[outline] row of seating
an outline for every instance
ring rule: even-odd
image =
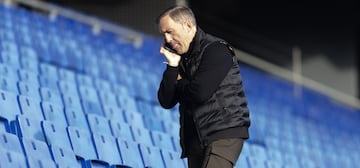
[[[61,16],[51,19],[46,15],[18,7],[11,7],[0,5],[0,82],[0,132],[2,137],[0,143],[0,162],[0,167],[114,167],[118,166],[139,167],[186,167],[186,159],[180,159],[179,132],[179,117],[177,106],[169,110],[162,109],[157,102],[156,93],[164,68],[163,57],[157,52],[163,40],[143,34],[142,45],[135,45],[126,37],[122,37],[112,32],[102,31],[98,35],[93,34],[91,26]],[[285,167],[356,167],[360,152],[360,130],[358,124],[360,117],[359,110],[340,104],[313,90],[298,86],[293,83],[263,72],[240,62],[241,73],[250,111],[252,123],[250,130],[250,139],[245,142],[242,153],[236,166],[240,168]],[[301,89],[300,95],[295,89]]]

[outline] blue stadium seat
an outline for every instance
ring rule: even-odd
[[[91,113],[96,114],[101,116],[105,116],[103,114],[97,92],[96,91],[94,88],[85,86],[79,86],[80,97],[83,108],[85,113]]]
[[[88,122],[89,126],[92,133],[99,133],[108,135],[112,135],[111,129],[109,124],[109,120],[107,118],[100,116],[99,116],[95,114],[88,114],[86,115]]]
[[[34,51],[33,47],[25,45],[20,45],[19,48],[19,50],[21,58],[27,58],[31,60],[36,60],[37,58],[37,54],[35,50]]]
[[[87,120],[84,114],[81,110],[74,108],[65,108],[65,113],[68,123],[69,126],[74,126],[85,130],[89,130],[89,128]]]
[[[59,80],[62,81],[70,82],[71,83],[76,81],[75,76],[75,72],[65,68],[58,68]]]
[[[132,141],[127,141],[120,138],[117,138],[116,141],[122,158],[123,164],[124,165],[135,168],[142,168],[144,167],[140,152],[138,147],[138,143],[136,143]]]
[[[20,69],[18,70],[18,74],[21,82],[22,81],[23,81],[27,83],[32,84],[36,86],[40,86],[40,84],[38,80],[38,76],[37,72],[28,71],[26,70]]]
[[[264,161],[268,160],[266,150],[263,146],[255,144],[253,144],[252,146],[251,144],[250,151],[251,155],[249,155],[255,157]]]
[[[250,168],[266,168],[265,162],[266,160],[261,159],[263,158],[259,158],[255,156],[250,156],[246,158],[248,162]]]
[[[183,160],[180,157],[181,153],[173,152],[175,151],[170,151],[162,149],[161,150],[161,155],[163,159],[165,166],[165,167],[170,168],[186,168],[186,167]]]
[[[67,167],[76,168],[80,168],[82,167],[82,163],[76,159],[76,157],[71,148],[69,149],[65,149],[52,145],[50,149],[53,159],[54,157],[55,164],[56,162],[59,166],[60,167]]]
[[[11,92],[17,94],[19,93],[17,86],[17,79],[14,78],[17,76],[13,77],[8,77],[0,75],[0,89],[3,90]]]
[[[115,95],[110,91],[98,91],[102,105],[109,105],[118,106],[117,102],[116,95]]]
[[[37,59],[29,58],[25,57],[23,57],[20,59],[21,69],[29,71],[38,73],[38,67],[39,63]]]
[[[4,48],[4,46],[2,46],[2,51],[0,51],[0,62],[11,66],[12,67],[16,68],[20,68],[19,53],[18,53],[16,44],[9,42],[11,43],[7,43],[6,41],[3,41],[2,44],[3,45],[7,44],[10,45],[6,47],[11,47],[11,49]]]
[[[20,137],[24,138],[33,139],[45,142],[45,137],[41,128],[41,120],[33,119],[31,119],[26,116],[22,115],[18,115],[15,121],[11,122],[12,127],[14,131]]]
[[[290,168],[290,167],[295,168],[300,168],[300,165],[298,157],[296,155],[288,153],[285,153],[283,156],[283,163],[285,167]]]
[[[9,66],[11,65],[0,63],[0,76],[9,77],[13,78],[17,81],[18,80],[18,76],[16,70],[16,68]]]
[[[27,117],[33,119],[40,120],[38,121],[44,120],[44,116],[40,105],[40,100],[34,99],[30,98],[32,97],[23,96],[19,96],[18,99],[20,105],[21,111],[22,114]]]
[[[142,128],[146,128],[144,124],[143,117],[143,115],[141,113],[128,111],[125,109],[124,113],[125,119],[127,123],[133,126]]]
[[[151,138],[150,131],[145,128],[139,127],[135,127],[137,126],[133,125],[132,124],[131,129],[135,142],[142,144],[145,144],[149,146],[153,146],[154,145]]]
[[[85,86],[90,88],[94,88],[94,85],[92,77],[87,75],[81,74],[76,74],[76,79],[78,87],[79,86]]]
[[[94,85],[96,89],[96,90],[106,92],[113,92],[111,93],[115,94],[112,90],[111,81],[105,80],[99,78],[95,78],[94,81]]]
[[[280,162],[270,160],[266,160],[268,161],[265,161],[266,168],[276,168],[283,167],[282,163]]]
[[[78,95],[73,93],[62,93],[62,99],[65,107],[68,108],[73,108],[81,110],[81,112],[83,112],[81,103],[80,99]]]
[[[131,126],[126,123],[123,122],[116,119],[110,119],[110,124],[112,132],[112,135],[117,138],[120,138],[127,141],[134,141],[134,139],[132,133]]]
[[[74,81],[70,81],[60,80],[59,83],[60,92],[63,94],[65,94],[74,95],[78,97],[77,85],[76,84]]]
[[[71,126],[69,126],[68,129],[68,135],[69,135],[72,147],[73,150],[76,156],[81,158],[84,160],[97,160],[97,156],[94,144],[90,133],[88,130],[84,130]]]
[[[125,111],[117,106],[111,105],[104,105],[103,103],[103,109],[105,117],[109,119],[114,119],[120,122],[126,122],[125,117],[124,119],[124,115],[123,112]]]
[[[283,153],[280,150],[276,149],[267,149],[266,151],[268,160],[269,160],[281,163],[283,162],[282,157]]]
[[[171,135],[163,133],[164,132],[156,131],[150,131],[151,136],[153,144],[156,146],[162,149],[164,149],[170,151],[175,151],[175,150],[172,139]]]
[[[139,112],[134,98],[130,96],[126,95],[121,95],[117,94],[118,96],[117,98],[119,103],[119,107],[127,111],[132,112]]]
[[[160,150],[161,149],[153,146],[148,146],[143,144],[139,144],[139,148],[142,158],[143,164],[144,162],[145,167],[150,167],[165,168],[165,165],[164,165]]]
[[[42,121],[41,123],[42,129],[46,139],[47,144],[50,146],[56,146],[60,147],[64,149],[72,149],[66,126],[64,125],[59,124],[51,122],[52,121]]]
[[[179,136],[180,130],[180,123],[172,121],[163,120],[162,122],[161,122],[164,128],[164,132],[173,136]]]
[[[146,128],[152,131],[158,131],[165,132],[165,131],[162,121],[154,117],[149,116],[145,116],[144,114],[143,121]]]
[[[139,100],[137,101],[136,102],[136,103],[138,111],[139,112],[146,116],[153,117],[155,117],[154,110],[152,104],[151,104],[148,102],[144,100]]]
[[[17,98],[16,94],[9,92],[1,90],[0,91],[0,112],[1,110],[0,117],[0,122],[4,124],[1,125],[4,125],[6,130],[9,131],[10,131],[10,123],[11,121],[16,119],[16,115],[21,114],[21,113],[17,99]]]
[[[18,87],[20,95],[22,95],[30,97],[34,99],[41,100],[41,98],[39,92],[39,87],[33,84],[22,81],[19,81],[18,83]]]
[[[47,144],[45,142],[36,140],[35,139],[21,138],[21,141],[24,148],[24,152],[26,157],[28,158],[30,157],[34,159],[45,160],[52,160],[52,157],[49,149]]]
[[[164,121],[165,122],[171,123],[178,122],[178,120],[173,120],[172,115],[171,116],[172,111],[170,110],[165,109],[163,108],[159,105],[154,105],[153,108],[153,112],[156,118],[158,118]]]
[[[59,79],[58,73],[58,69],[56,65],[52,65],[47,63],[41,62],[39,66],[40,76],[49,77],[47,78],[54,81],[58,81]]]
[[[247,158],[250,157],[246,155],[241,153],[239,157],[235,166],[233,167],[236,168],[251,168],[248,163]]]
[[[3,149],[9,151],[15,152],[21,154],[23,154],[23,150],[20,142],[18,136],[17,136],[14,134],[3,132],[0,131],[0,149]]]
[[[119,97],[126,96],[130,96],[130,94],[128,90],[125,86],[121,84],[113,83],[112,85],[112,89],[113,93]],[[125,106],[124,105],[126,104],[120,104],[120,102],[123,102],[127,100],[122,100],[120,101],[118,97],[119,105]]]
[[[40,89],[40,93],[42,100],[43,101],[47,101],[58,105],[63,106],[63,104],[61,96],[58,91],[55,91],[49,88],[45,88],[41,87]]]
[[[56,164],[53,160],[49,159],[41,158],[33,158],[32,156],[28,156],[27,161],[28,159],[29,167],[30,168],[57,168]]]
[[[114,166],[117,165],[119,166],[122,165],[122,161],[121,156],[117,147],[116,140],[113,136],[105,134],[99,133],[94,133],[93,136],[94,141],[96,149],[98,155],[98,159],[104,161],[110,165]]]
[[[50,78],[52,77],[44,76],[40,75],[39,77],[40,87],[45,88],[49,88],[52,92],[59,93],[60,93],[60,89],[59,91],[57,80]]]
[[[5,168],[10,168],[14,167],[19,168],[27,168],[27,164],[26,159],[23,153],[14,152],[9,150],[7,150],[0,148],[0,159],[1,157],[0,167]]]
[[[64,110],[65,109],[61,106],[55,105],[51,103],[47,102],[41,102],[41,105],[42,109],[45,119],[45,120],[49,121],[66,126],[67,125],[68,125],[65,115]]]

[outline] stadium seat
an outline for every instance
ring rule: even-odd
[[[163,133],[163,132],[153,130],[151,131],[150,132],[152,140],[155,146],[165,150],[171,151],[175,151],[175,150],[172,139],[171,135]]]
[[[161,149],[161,155],[162,157],[166,168],[186,168],[184,162],[180,157],[181,153],[176,152],[172,151],[169,151],[165,149]]]
[[[93,80],[90,76],[82,74],[76,74],[76,78],[75,76],[77,83],[77,85],[80,86],[85,86],[90,88],[94,88]]]
[[[22,115],[18,115],[15,121],[11,122],[11,126],[14,131],[18,136],[22,138],[33,139],[45,142],[45,137],[41,127],[41,120],[33,119],[29,118],[26,116]]]
[[[79,89],[81,102],[85,113],[90,114],[88,113],[96,114],[102,116],[104,115],[102,111],[98,95],[95,89],[91,87],[85,86],[81,86],[80,84]]]
[[[117,100],[118,98],[119,107],[127,111],[132,112],[139,112],[134,98],[128,95],[122,94],[116,94],[118,95]]]
[[[28,158],[30,157],[34,159],[45,160],[52,160],[52,157],[50,151],[46,142],[33,139],[25,138],[24,137],[20,139],[24,148],[24,152],[26,157]]]
[[[17,81],[16,76],[14,77],[8,77],[0,75],[0,89],[3,90],[11,92],[17,94],[19,93],[17,86]]]
[[[124,115],[126,122],[127,123],[133,126],[142,128],[146,128],[144,122],[143,115],[140,113],[132,111],[128,111],[126,108],[124,111]]]
[[[47,101],[57,105],[62,106],[64,105],[62,101],[61,95],[60,95],[58,90],[52,90],[51,88],[41,87],[40,89],[40,93],[42,100],[43,101]]]
[[[59,123],[54,123],[50,121],[42,121],[41,123],[42,129],[46,139],[47,144],[50,146],[56,146],[60,147],[64,149],[72,149],[70,141],[68,134],[66,125],[58,124]]]
[[[97,156],[94,144],[90,133],[88,130],[84,130],[71,126],[69,126],[68,129],[68,135],[69,135],[72,147],[73,150],[76,156],[84,160],[97,160]]]
[[[20,95],[26,96],[30,97],[34,99],[41,100],[41,98],[39,92],[39,87],[33,84],[22,81],[19,81],[18,83],[18,87]]]
[[[3,150],[5,149],[0,148],[0,159],[1,157],[0,167],[8,168],[12,167],[25,168],[27,167],[27,164],[25,156],[24,157],[23,153],[14,152],[9,150]]]
[[[86,114],[86,115],[90,129],[92,133],[99,133],[108,135],[112,135],[111,129],[109,124],[109,120],[107,118],[100,116],[99,116],[95,114]]]
[[[18,74],[21,82],[22,81],[23,81],[27,83],[31,84],[35,86],[39,86],[40,88],[40,82],[39,84],[38,76],[37,72],[30,71],[22,69],[20,69],[18,70]]]
[[[142,144],[145,144],[149,146],[153,146],[154,145],[151,138],[150,131],[148,129],[140,127],[134,126],[136,125],[131,125],[131,129],[135,142]]]
[[[132,133],[131,126],[129,124],[125,123],[120,120],[120,121],[116,119],[110,119],[110,124],[112,132],[112,134],[114,137],[122,139],[128,141],[134,141],[134,139]]]
[[[92,133],[98,157],[98,159],[104,161],[110,165],[113,166],[118,166],[122,165],[122,161],[121,156],[117,147],[116,140],[113,136],[105,134],[99,133]]]
[[[165,167],[161,154],[160,148],[152,146],[145,145],[140,143],[139,146],[140,154],[141,152],[142,161],[145,166],[146,167],[150,167],[165,168]]]
[[[117,99],[116,100],[116,95],[115,95],[110,91],[100,91],[102,90],[98,91],[102,105],[109,105],[118,106]]]
[[[47,102],[42,102],[41,105],[42,109],[45,119],[45,120],[49,121],[66,126],[68,125],[67,122],[64,111],[64,108],[61,106],[55,105],[51,103]]]
[[[64,149],[59,147],[55,145],[52,145],[50,148],[53,159],[54,157],[55,164],[56,162],[59,166],[60,167],[66,167],[77,168],[81,168],[83,163],[82,163],[76,159],[76,157],[71,148],[69,149]]]
[[[156,131],[165,132],[165,130],[163,124],[161,120],[151,116],[146,116],[146,113],[143,118],[143,121],[146,128],[152,131]]]
[[[81,110],[81,112],[83,112],[81,103],[80,98],[77,94],[71,93],[63,93],[62,96],[62,98],[65,108],[72,108]]]
[[[0,149],[5,149],[3,150],[10,151],[15,152],[21,154],[23,154],[23,150],[20,142],[18,136],[17,136],[14,134],[9,133],[5,132],[0,132],[0,144],[1,148]],[[2,151],[4,152],[6,151]]]
[[[85,130],[89,130],[89,128],[87,120],[84,114],[81,110],[82,109],[70,108],[65,108],[65,113],[68,123],[69,126],[74,126]]]
[[[109,119],[113,119],[118,121],[121,122],[126,122],[123,112],[124,112],[124,110],[117,106],[111,105],[103,105],[103,109],[105,117]]]
[[[138,143],[136,143],[132,141],[127,141],[120,138],[117,138],[116,141],[123,161],[123,165],[136,168],[142,168],[144,167],[140,152],[138,147]]]
[[[18,104],[17,97],[17,95],[13,93],[1,90],[0,91],[0,112],[1,110],[0,117],[0,121],[7,131],[10,131],[10,122],[14,120],[15,120],[17,115],[21,114],[20,108]]]
[[[56,164],[53,160],[49,159],[39,158],[33,158],[32,156],[28,156],[27,159],[29,164],[29,168],[57,168]]]
[[[21,110],[22,115],[23,115],[29,118],[39,120],[39,121],[44,120],[44,116],[40,105],[40,100],[34,99],[30,97],[24,96],[20,96],[18,97]]]

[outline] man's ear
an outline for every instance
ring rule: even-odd
[[[189,21],[186,21],[185,20],[184,25],[187,29],[187,30],[191,31],[193,29],[194,25]]]

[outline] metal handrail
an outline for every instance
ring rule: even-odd
[[[126,37],[125,39],[128,41],[132,42],[136,47],[140,47],[142,45],[143,39],[142,37],[144,34],[125,27],[121,27],[120,25],[110,23],[105,21],[101,19],[98,19],[94,17],[85,15],[78,12],[74,11],[49,3],[37,0],[0,0],[0,2],[2,2],[7,5],[14,5],[21,4],[33,7],[42,10],[49,12],[49,18],[54,19],[59,15],[73,19],[81,23],[90,24],[93,28],[93,33],[95,34],[100,33],[101,29],[115,33],[121,36],[122,37]]]

